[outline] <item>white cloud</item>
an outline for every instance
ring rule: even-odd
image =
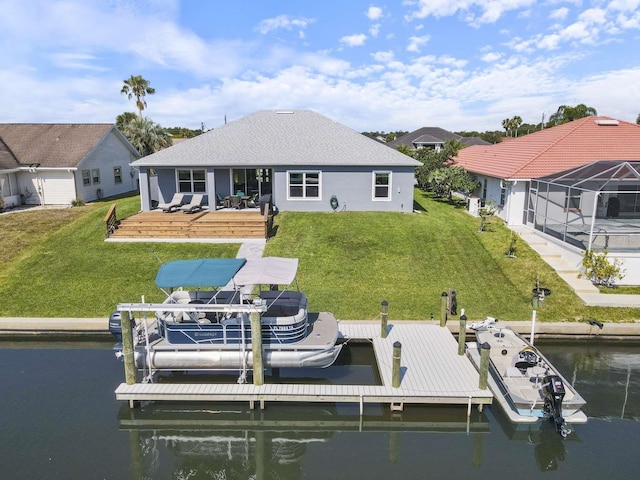
[[[376,37],[378,36],[381,25],[379,24],[373,24],[369,29],[369,33],[372,37]]]
[[[499,60],[502,56],[498,53],[493,52],[489,52],[485,54],[481,57],[482,61],[490,63]]]
[[[552,11],[549,15],[549,18],[557,20],[561,20],[566,19],[569,13],[569,9],[565,7],[562,7]]]
[[[382,8],[374,6],[370,6],[367,11],[365,15],[372,21],[376,21],[382,18],[383,16],[383,12]]]
[[[414,8],[405,17],[406,21],[411,21],[415,19],[423,19],[431,16],[437,18],[447,17],[459,14],[471,25],[477,25],[485,23],[494,23],[506,13],[512,10],[520,9],[530,7],[535,5],[535,0],[494,0],[490,1],[482,0],[419,0],[415,1],[408,1],[404,4]]]
[[[377,62],[381,62],[385,63],[389,62],[394,59],[394,54],[393,52],[389,50],[390,51],[381,51],[375,52],[371,54],[372,58]]]
[[[340,43],[350,47],[359,46],[363,46],[367,38],[366,34],[353,34],[355,35],[344,36],[340,39]]]
[[[409,42],[406,48],[407,51],[419,53],[422,47],[427,44],[430,39],[430,35],[425,35],[423,36],[412,36],[409,38]]]
[[[280,15],[276,17],[262,20],[256,28],[256,31],[262,34],[266,34],[272,31],[282,29],[291,30],[295,28],[305,29],[310,24],[315,22],[315,19],[303,18],[305,17],[294,18],[287,15]]]

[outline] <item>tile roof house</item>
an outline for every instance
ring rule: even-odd
[[[626,257],[627,271],[640,270],[640,263],[631,269],[637,259],[629,260],[640,251],[637,246],[640,239],[640,175],[635,167],[640,159],[640,125],[601,116],[590,116],[498,144],[486,146],[471,146],[459,151],[454,163],[463,167],[480,181],[481,187],[468,201],[469,210],[474,213],[484,201],[490,200],[499,207],[497,213],[509,226],[525,226],[545,233],[580,251],[589,248],[616,250],[619,258]],[[609,203],[620,204],[613,215],[609,208]],[[625,281],[632,281],[630,273]]]
[[[272,202],[282,211],[323,211],[342,210],[413,212],[414,171],[419,162],[324,116],[309,110],[278,111],[265,109],[135,161],[132,165],[140,170],[142,210],[151,210],[157,202],[166,202],[177,192],[188,195],[204,193],[211,210],[219,199],[242,192],[246,195],[260,197],[271,195]]]
[[[438,127],[422,127],[422,128],[406,134],[386,144],[390,147],[395,148],[404,145],[412,149],[429,148],[439,150],[444,146],[446,140],[451,139],[459,141],[466,145],[490,145],[490,143],[475,137],[464,137],[454,133]]]
[[[69,205],[76,199],[88,201],[136,190],[137,186],[137,173],[128,165],[140,155],[113,124],[0,124],[0,187],[6,208],[22,204],[33,205]]]
[[[623,161],[640,159],[640,126],[608,117],[595,117],[591,116],[494,145],[478,146],[471,146],[461,150],[455,160],[455,164],[463,167],[478,178],[482,184],[481,190],[475,193],[482,199],[491,200],[500,207],[499,214],[509,225],[519,225],[526,224],[526,197],[530,180],[543,177],[598,161],[607,160]]]

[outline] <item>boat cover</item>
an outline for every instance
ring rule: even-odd
[[[199,287],[220,287],[225,286],[245,263],[247,259],[241,258],[233,259],[208,259],[180,260],[168,262],[162,265],[159,270],[156,277],[156,285],[160,288]]]
[[[268,257],[256,259],[249,259],[246,262],[234,277],[234,281],[236,285],[257,285],[262,284],[285,285],[290,285],[295,279],[298,266],[298,258]]]

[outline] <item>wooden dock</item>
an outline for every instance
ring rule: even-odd
[[[405,404],[433,404],[479,406],[492,403],[493,395],[489,389],[480,390],[478,372],[466,356],[457,354],[458,343],[448,329],[434,325],[420,324],[389,324],[387,338],[381,338],[381,328],[379,323],[363,322],[340,322],[340,332],[347,341],[371,341],[383,385],[320,385],[298,384],[266,384],[259,386],[248,384],[182,384],[154,383],[120,384],[115,391],[116,399],[130,402],[143,401],[249,402],[252,409],[257,402],[262,409],[266,402],[304,402],[359,403],[362,411],[364,403],[388,403],[393,410],[402,410]],[[392,365],[393,345],[396,341],[402,344],[400,385],[397,389],[392,386]]]

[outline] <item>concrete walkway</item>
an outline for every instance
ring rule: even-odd
[[[600,293],[599,289],[586,279],[577,277],[580,272],[577,266],[581,260],[576,254],[565,249],[539,232],[529,227],[520,226],[512,228],[531,248],[539,254],[541,258],[553,268],[556,272],[582,300],[586,306],[615,307],[640,308],[640,295],[635,295]]]

